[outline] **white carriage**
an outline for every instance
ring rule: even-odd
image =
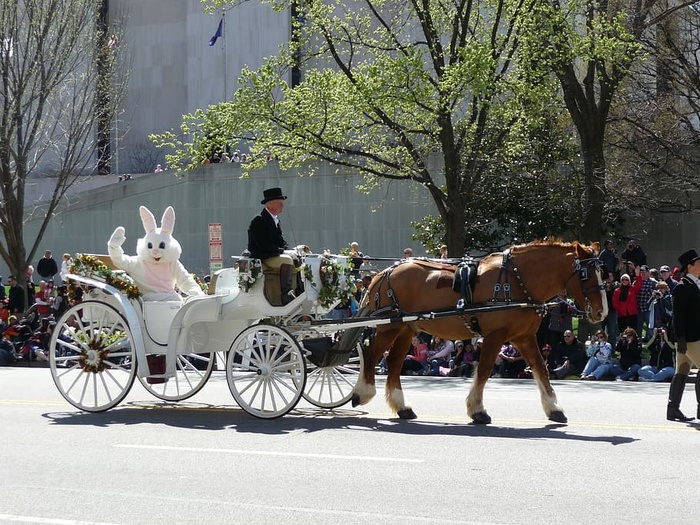
[[[358,350],[362,322],[348,329],[341,321],[321,320],[334,304],[321,305],[317,294],[322,290],[321,267],[323,261],[332,261],[335,267],[347,267],[347,258],[339,256],[306,255],[302,266],[306,290],[286,306],[271,306],[263,292],[263,276],[254,260],[239,258],[234,267],[221,270],[214,275],[207,295],[186,297],[183,301],[149,301],[109,284],[101,277],[71,274],[66,278],[84,289],[83,302],[71,307],[58,320],[50,341],[49,356],[52,377],[61,394],[73,406],[88,412],[100,412],[115,407],[126,397],[136,379],[154,396],[165,401],[179,401],[191,397],[203,387],[217,366],[217,354],[225,357],[225,374],[231,393],[240,407],[256,417],[271,418],[282,416],[294,408],[302,397],[318,407],[335,408],[348,402],[360,372],[362,352]],[[109,256],[95,256],[109,266]]]

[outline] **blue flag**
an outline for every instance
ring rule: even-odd
[[[223,17],[222,17],[218,25],[218,27],[215,33],[211,38],[208,44],[210,46],[214,46],[218,38],[222,36],[223,26]]]

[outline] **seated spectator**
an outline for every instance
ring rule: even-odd
[[[613,365],[611,369],[611,373],[616,376],[616,380],[623,381],[634,380],[641,366],[641,361],[642,347],[636,331],[631,328],[627,328],[623,333],[621,338],[616,347],[616,351],[620,357],[620,361],[619,365]]]
[[[449,368],[451,359],[452,359],[454,351],[454,343],[449,340],[442,339],[438,337],[433,337],[433,350],[434,352],[429,359],[430,365],[429,375],[440,375],[439,371],[440,367]]]
[[[524,359],[518,350],[510,342],[506,342],[501,348],[499,355],[500,363],[498,366],[498,377],[507,378],[517,378],[519,373],[525,369],[526,365]]]
[[[471,377],[474,367],[475,350],[474,347],[470,341],[462,341],[460,340],[455,343],[456,353],[452,362],[449,375],[455,377]]]
[[[606,374],[611,371],[608,365],[612,365],[612,349],[611,345],[607,340],[607,335],[602,329],[595,333],[595,339],[591,343],[587,352],[589,359],[581,375],[581,379],[594,380],[600,380]]]
[[[583,344],[574,335],[572,330],[566,330],[563,335],[563,341],[556,346],[554,350],[554,368],[553,373],[555,378],[562,379],[568,376],[579,376],[582,372],[588,359]]]
[[[545,344],[541,349],[541,354],[546,367],[548,372],[548,377],[552,377],[553,372],[554,368],[554,360],[551,347],[549,344]],[[534,376],[531,367],[527,366],[518,376],[518,378],[523,379],[532,379]]]
[[[405,357],[401,372],[402,375],[422,375],[427,366],[427,362],[429,355],[429,351],[427,343],[423,342],[416,334],[412,339],[412,347],[410,353]]]
[[[650,350],[650,355],[649,364],[641,367],[638,372],[639,381],[661,382],[669,380],[673,377],[675,370],[674,363],[675,345],[669,341],[667,331],[661,327],[654,330],[652,337],[649,341],[643,348]]]

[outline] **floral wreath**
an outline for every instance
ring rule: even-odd
[[[259,278],[262,273],[262,263],[260,259],[241,259],[238,263],[238,268],[239,272],[238,279],[238,288],[244,292],[248,292]]]
[[[321,287],[317,299],[320,306],[328,308],[338,300],[344,300],[350,297],[351,293],[350,277],[352,268],[344,266],[332,259],[324,256],[321,261],[320,274]],[[310,283],[314,282],[312,271],[309,265],[305,263],[303,272],[305,280]],[[342,276],[345,276],[345,286],[341,287],[340,282]]]

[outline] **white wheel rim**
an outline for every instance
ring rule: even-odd
[[[99,302],[89,301],[69,308],[60,318],[55,328],[49,343],[49,358],[52,377],[59,391],[68,402],[79,409],[91,412],[99,412],[115,407],[128,393],[136,376],[135,356],[132,333],[123,317],[112,306]]]
[[[303,396],[308,401],[316,406],[323,408],[338,408],[351,400],[354,387],[357,383],[362,366],[363,358],[361,348],[357,346],[358,355],[350,357],[347,363],[336,367],[317,367],[307,361],[307,381]]]
[[[210,377],[216,358],[215,354],[203,355],[193,354],[177,355],[175,376],[162,383],[148,383],[148,379],[139,376],[139,380],[144,388],[157,398],[167,401],[179,401],[190,398],[202,389]]]
[[[234,399],[247,412],[259,418],[273,418],[282,416],[294,408],[302,395],[305,383],[305,360],[297,341],[285,330],[276,326],[263,324],[250,327],[241,332],[234,342],[228,356],[226,370],[227,380]]]

